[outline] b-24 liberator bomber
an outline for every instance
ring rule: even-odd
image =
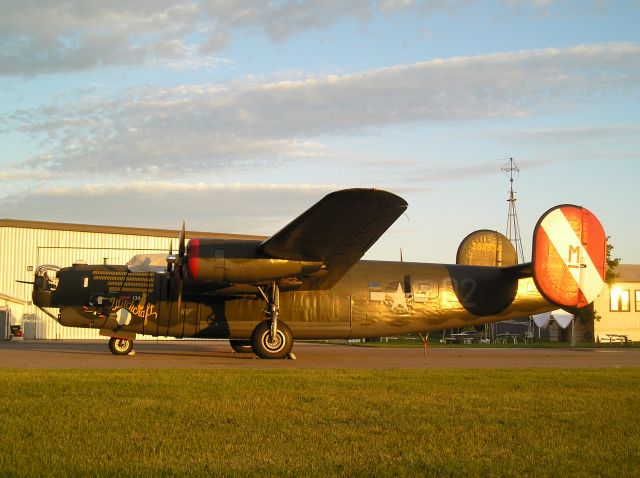
[[[372,189],[350,189],[332,192],[267,240],[185,239],[184,223],[180,232],[177,254],[136,256],[126,265],[77,265],[61,268],[44,264],[36,268],[32,302],[63,326],[95,328],[109,338],[109,348],[114,355],[130,354],[136,334],[182,338],[226,338],[236,352],[254,353],[262,359],[280,359],[290,356],[295,339],[345,339],[400,335],[476,325],[532,315],[560,308],[583,308],[593,301],[603,288],[606,262],[606,237],[600,222],[587,208],[571,205],[556,206],[545,213],[534,228],[532,262],[518,264],[514,247],[504,235],[490,230],[475,231],[463,240],[458,250],[456,264],[368,261],[360,260],[364,254],[407,208],[407,202],[390,192]]]

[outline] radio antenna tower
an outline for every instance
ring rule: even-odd
[[[519,170],[513,159],[514,158],[509,158],[509,165],[505,167],[501,168],[506,174],[510,182],[510,186],[508,202],[509,204],[508,219],[506,231],[506,236],[514,246],[518,263],[524,263],[524,255],[521,238],[517,213],[516,206],[516,196],[513,188],[514,180],[514,176],[519,175]]]

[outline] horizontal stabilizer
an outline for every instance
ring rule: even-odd
[[[260,247],[261,252],[274,258],[301,261],[322,261],[327,269],[322,273],[305,280],[304,288],[326,289],[335,284],[364,254],[397,219],[406,210],[407,204],[405,200],[389,192],[373,189],[346,189],[329,194],[270,238],[263,242]]]

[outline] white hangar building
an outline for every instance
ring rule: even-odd
[[[15,281],[33,282],[36,266],[45,264],[67,267],[75,263],[125,265],[135,254],[156,253],[168,253],[171,243],[176,251],[179,231],[141,228],[85,225],[5,219],[0,219],[0,338],[8,338],[11,331],[11,325],[20,325],[26,339],[100,339],[98,330],[61,326],[33,305],[31,299],[32,286]],[[253,239],[262,239],[256,236],[186,231],[186,237]]]
[[[640,265],[620,264],[614,269],[618,276],[612,286],[607,286],[595,301],[594,306],[597,313],[602,318],[594,323],[594,337],[601,342],[608,341],[611,335],[620,336],[635,342],[640,342]]]

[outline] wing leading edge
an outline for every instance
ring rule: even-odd
[[[373,189],[346,189],[329,194],[274,235],[260,245],[261,252],[274,258],[304,261],[322,261],[325,266],[325,272],[306,279],[304,283],[304,289],[326,289],[332,287],[365,253],[398,218],[407,209],[407,202],[400,197],[386,191]]]

